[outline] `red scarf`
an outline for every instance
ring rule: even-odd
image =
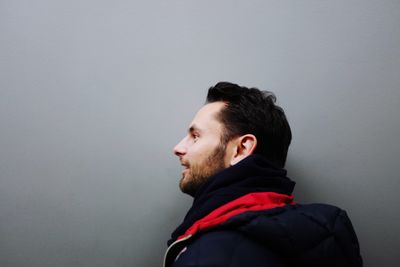
[[[199,231],[214,227],[223,223],[232,217],[241,213],[249,211],[256,211],[270,209],[284,206],[290,204],[295,204],[293,201],[294,197],[292,196],[277,193],[273,192],[257,192],[255,193],[250,193],[236,199],[216,209],[201,219],[197,221],[190,227],[187,230],[184,234],[178,237],[178,240],[190,234],[193,235]]]

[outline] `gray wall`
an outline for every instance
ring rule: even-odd
[[[176,1],[99,1],[1,0],[0,8],[0,266],[160,266],[168,236],[184,215],[192,200],[177,189],[180,169],[177,159],[172,155],[172,147],[182,137],[191,118],[204,101],[207,88],[222,79],[274,91],[285,110],[292,126],[294,136],[287,167],[290,176],[299,183],[295,192],[298,202],[326,202],[341,206],[348,211],[358,234],[366,266],[397,266],[399,261],[400,235],[398,226],[400,205],[397,195],[400,186],[398,177],[400,84],[400,1]]]

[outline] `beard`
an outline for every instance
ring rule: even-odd
[[[211,176],[221,171],[227,167],[224,161],[226,149],[226,145],[220,143],[209,156],[200,162],[190,164],[188,171],[182,178],[180,181],[179,186],[182,192],[194,197],[199,188],[206,183]]]

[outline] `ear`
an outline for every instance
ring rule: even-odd
[[[234,152],[230,161],[230,165],[234,165],[240,161],[253,153],[257,145],[257,139],[254,135],[250,134],[246,134],[237,138],[234,143],[234,148],[233,146]]]

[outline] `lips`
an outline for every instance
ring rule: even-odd
[[[189,167],[189,163],[185,161],[181,160],[180,161],[181,165],[185,167]]]
[[[185,170],[189,169],[189,166],[187,165],[181,165],[183,166],[183,170]]]
[[[183,166],[182,174],[186,172],[189,168],[189,164],[187,163],[185,163],[181,162],[181,166]]]

